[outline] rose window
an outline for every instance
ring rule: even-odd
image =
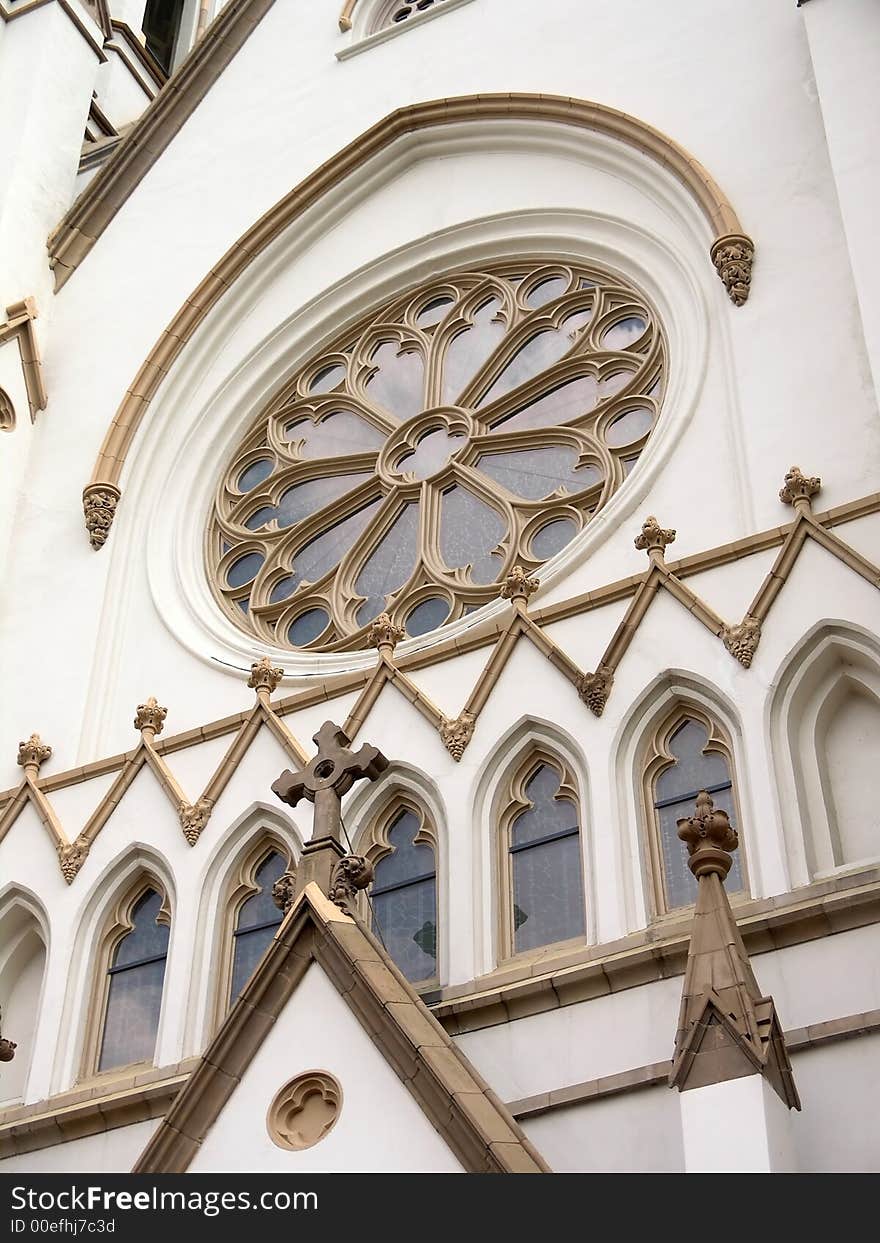
[[[519,262],[442,277],[379,308],[302,369],[251,425],[221,483],[209,531],[209,569],[217,594],[238,625],[276,646],[331,651],[365,648],[370,623],[384,610],[413,637],[434,630],[498,598],[499,584],[516,562],[531,571],[564,549],[626,479],[657,421],[664,373],[664,338],[645,298],[618,278],[590,266]]]

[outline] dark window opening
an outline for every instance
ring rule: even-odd
[[[174,50],[181,22],[184,0],[147,0],[142,30],[146,39],[146,47],[167,73],[171,72]]]

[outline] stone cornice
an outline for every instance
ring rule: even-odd
[[[692,911],[675,918],[662,920],[617,942],[587,947],[564,954],[548,954],[520,964],[508,965],[468,984],[442,990],[440,1001],[432,1009],[452,1036],[481,1029],[656,981],[684,975],[693,921]],[[735,910],[739,930],[750,956],[765,953],[880,922],[880,868],[875,867],[770,898],[736,903]]]
[[[507,1106],[513,1116],[519,1121],[530,1119],[555,1110],[661,1085],[668,1085],[671,1061],[663,1061],[623,1071],[559,1089],[508,1102]],[[880,1030],[880,1010],[850,1015],[785,1032],[785,1045],[792,1054],[836,1042],[875,1034]]]

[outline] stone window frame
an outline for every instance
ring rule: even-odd
[[[370,624],[355,617],[361,598],[354,586],[367,561],[411,502],[419,507],[414,569],[386,606],[396,624],[404,626],[412,612],[429,598],[441,598],[451,607],[445,621],[430,634],[439,638],[446,627],[497,599],[500,582],[515,562],[532,573],[560,554],[542,558],[531,553],[531,539],[557,521],[575,522],[574,542],[621,488],[661,421],[668,368],[668,347],[663,323],[651,299],[628,277],[603,263],[534,252],[454,267],[400,289],[333,335],[322,350],[312,353],[248,423],[236,443],[214,491],[214,501],[204,535],[206,573],[212,596],[237,630],[281,651],[326,654],[356,652],[370,647]],[[467,447],[468,490],[502,516],[506,527],[497,577],[489,584],[465,582],[463,570],[444,565],[440,551],[441,494],[460,480],[455,459],[424,481],[387,477],[392,457],[398,459],[430,431],[444,405],[436,376],[430,369],[485,305],[494,280],[525,270],[509,307],[501,292],[502,314],[514,322],[461,392],[462,405],[478,413],[497,404],[496,427],[479,438],[491,437],[493,453],[568,446],[599,462],[602,478],[576,492],[557,492],[539,500],[516,496],[475,466],[479,452]],[[428,385],[433,374],[438,400],[405,421],[387,414],[365,394],[374,350],[390,341],[399,341],[402,353],[412,352],[407,335],[420,337]],[[351,410],[382,433],[381,420],[391,423],[381,448],[334,458],[295,458],[276,422],[305,419],[317,426],[334,410]],[[528,340],[559,325],[596,296],[578,282],[582,276],[595,279],[603,302],[562,357],[486,404],[485,395]],[[629,381],[598,399],[576,422],[510,431],[499,421],[571,380],[592,375],[600,382],[625,373]],[[271,594],[289,574],[293,554],[378,498],[379,508],[333,568],[272,604]],[[244,525],[296,484],[348,473],[363,474],[363,481],[278,533],[274,521],[253,530]],[[606,444],[606,431],[633,408],[651,408],[652,426],[629,444]],[[640,347],[614,349],[587,343],[633,315],[646,321]],[[458,310],[427,333],[415,323],[429,297],[446,292],[458,298]],[[286,639],[291,624],[318,608],[330,619],[319,635],[297,648]],[[254,605],[251,579],[235,588],[225,578],[232,566],[249,554],[261,554],[259,599]],[[238,484],[242,472],[262,458],[284,455],[282,471],[242,492]],[[559,274],[570,277],[571,289],[545,306],[525,304],[533,291]],[[343,362],[351,376],[347,391],[309,392],[319,376]],[[497,374],[489,365],[502,359]],[[326,463],[319,473],[310,463]],[[273,501],[265,482],[278,494]]]
[[[715,717],[697,705],[685,700],[678,700],[652,731],[643,749],[642,778],[642,791],[649,898],[649,914],[653,921],[679,917],[693,907],[693,903],[680,906],[670,906],[666,897],[663,867],[660,818],[656,806],[656,784],[659,777],[677,762],[669,747],[672,737],[687,720],[694,720],[706,730],[707,740],[702,753],[714,752],[722,755],[727,765],[730,778],[731,796],[736,818],[733,827],[738,830],[743,822],[734,750],[729,734]],[[747,856],[741,836],[738,852],[743,889],[728,894],[732,903],[750,900],[751,894]]]
[[[399,816],[408,811],[419,820],[419,828],[413,840],[413,845],[426,845],[432,848],[434,859],[435,905],[437,924],[437,951],[435,974],[411,983],[420,992],[428,992],[440,987],[442,976],[440,922],[443,910],[442,897],[443,873],[441,867],[438,832],[428,811],[409,791],[395,789],[383,801],[378,809],[371,814],[369,822],[357,837],[356,852],[366,858],[373,868],[383,859],[395,852],[390,841],[390,832]],[[358,895],[358,913],[369,927],[373,929],[373,914],[370,900],[372,890],[371,886]]]
[[[167,885],[158,876],[151,872],[141,874],[124,889],[122,895],[117,898],[104,922],[104,930],[100,937],[93,962],[91,991],[78,1082],[111,1078],[130,1073],[133,1068],[154,1066],[155,1062],[155,1049],[150,1059],[99,1070],[99,1065],[106,1021],[110,982],[110,970],[115,952],[121,942],[135,926],[131,917],[138,902],[150,891],[158,893],[162,901],[156,921],[172,929],[172,912]],[[161,1027],[161,1014],[165,1004],[165,986],[171,947],[169,941],[163,984],[163,992],[157,1036]]]
[[[585,840],[583,808],[577,776],[565,759],[549,747],[538,743],[527,748],[501,783],[495,834],[495,863],[497,902],[496,930],[498,950],[497,967],[534,960],[589,944],[590,913],[588,909],[588,894],[585,878]],[[525,787],[540,767],[545,765],[551,767],[560,779],[560,786],[554,798],[565,798],[573,804],[577,812],[580,867],[579,873],[584,907],[584,932],[573,937],[521,951],[515,950],[515,931],[513,925],[513,867],[510,846],[512,828],[519,815],[535,806],[525,793]]]
[[[230,997],[234,960],[235,930],[244,902],[261,891],[255,880],[257,870],[271,853],[278,853],[285,861],[285,871],[295,877],[296,864],[290,847],[278,833],[267,830],[254,839],[225,882],[222,909],[225,913],[222,926],[219,958],[217,962],[211,1031],[217,1031],[236,1001]],[[279,910],[279,923],[284,914]]]
[[[426,9],[414,12],[401,22],[393,22],[394,12],[408,5],[408,0],[345,0],[339,16],[339,29],[350,36],[349,41],[335,54],[338,60],[344,60],[413,28],[420,26],[447,12],[470,4],[473,0],[436,0]]]

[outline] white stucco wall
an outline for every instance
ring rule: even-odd
[[[362,1172],[461,1172],[459,1163],[320,968],[314,963],[304,976],[199,1149],[190,1167],[191,1173],[256,1171],[273,1173]],[[289,1151],[272,1142],[267,1129],[267,1114],[274,1098],[289,1080],[315,1069],[332,1075],[342,1088],[342,1108],[334,1125],[319,1143],[302,1151]]]
[[[16,743],[36,728],[56,751],[44,774],[133,747],[133,708],[152,693],[169,709],[166,735],[248,707],[254,700],[243,684],[260,647],[222,618],[201,573],[201,535],[219,469],[262,400],[336,327],[413,279],[443,266],[541,249],[616,265],[655,301],[668,337],[671,393],[649,451],[617,498],[548,574],[538,606],[645,569],[631,541],[648,512],[679,531],[670,556],[686,556],[791,520],[776,494],[792,461],[824,479],[818,508],[844,504],[879,487],[880,426],[868,357],[876,353],[867,233],[877,169],[865,156],[876,14],[863,2],[772,0],[679,0],[655,15],[635,0],[534,5],[526,0],[472,0],[341,60],[360,34],[340,35],[333,8],[276,3],[56,298],[52,293],[44,240],[68,204],[97,63],[79,36],[59,77],[40,36],[56,5],[0,28],[0,81],[17,97],[0,115],[24,117],[23,132],[2,131],[3,166],[12,171],[0,204],[0,262],[12,298],[38,293],[50,406],[32,431],[12,345],[0,350],[0,382],[15,399],[20,426],[0,443],[0,564],[7,562],[0,602],[0,787],[16,783]],[[578,777],[590,940],[600,944],[645,926],[649,918],[636,756],[653,715],[682,694],[719,717],[733,744],[752,895],[771,896],[810,881],[792,768],[777,721],[777,689],[810,632],[848,626],[870,636],[880,629],[877,589],[810,543],[774,607],[748,673],[669,596],[658,596],[620,667],[602,720],[587,712],[568,683],[526,643],[517,648],[482,715],[462,762],[455,765],[428,724],[391,688],[376,704],[362,732],[437,792],[442,983],[465,983],[497,965],[491,801],[516,748],[535,738],[564,752]],[[95,946],[111,903],[139,867],[152,868],[171,890],[173,929],[156,1061],[165,1066],[202,1049],[209,1034],[221,894],[235,850],[260,827],[261,805],[288,758],[264,730],[219,802],[196,849],[186,846],[173,807],[144,771],[104,828],[75,884],[64,885],[48,835],[30,806],[0,844],[0,877],[30,889],[51,913],[51,943],[25,1099],[33,1102],[77,1082]],[[712,233],[681,186],[644,156],[595,137],[535,123],[463,126],[401,142],[275,241],[202,325],[155,399],[123,472],[123,499],[107,547],[94,554],[83,530],[80,498],[106,428],[146,354],[189,293],[244,230],[325,159],[398,106],[418,101],[499,90],[567,94],[623,109],[670,135],[710,169],[758,246],[751,297],[744,308],[732,307],[707,257]],[[507,1100],[668,1057],[679,996],[676,980],[465,1036],[462,1046]],[[862,930],[759,957],[756,967],[789,1027],[880,1006],[874,931]],[[688,583],[728,621],[739,621],[776,554],[768,552],[692,577]],[[553,626],[550,633],[584,669],[593,669],[626,607],[620,602]],[[412,675],[450,718],[458,714],[489,654],[488,647]],[[645,1108],[643,1160],[676,1163],[678,1149],[659,1139],[670,1105],[653,1092],[620,1098],[618,1159],[632,1115]],[[229,745],[225,737],[170,755],[171,769],[194,800]],[[72,840],[110,785],[109,775],[50,796]],[[311,684],[345,662],[273,652],[288,673],[280,694]],[[286,718],[303,743],[327,717],[342,721],[355,699],[349,694]],[[573,1110],[547,1155],[564,1169],[571,1127],[595,1148],[599,1131]],[[836,531],[876,561],[880,518],[872,514]],[[370,811],[367,793],[354,791],[345,818],[357,826]],[[299,810],[286,823],[292,841],[310,836],[310,817]],[[822,1161],[814,1138],[802,1141],[801,1163]],[[24,79],[3,72],[11,48]],[[861,1161],[854,1138],[841,1160]]]

